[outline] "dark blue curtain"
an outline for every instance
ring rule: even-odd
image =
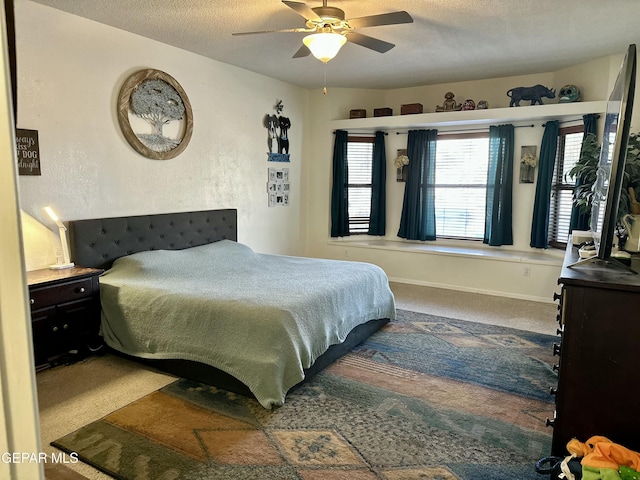
[[[331,237],[349,236],[348,204],[348,176],[347,153],[348,131],[338,130],[335,133],[333,161],[333,175],[331,201]]]
[[[437,130],[411,130],[408,135],[407,148],[407,153],[409,160],[400,225],[398,236],[410,240],[436,240],[435,213],[435,194],[434,190],[435,176],[435,163]]]
[[[584,231],[589,230],[590,226],[589,227],[591,213],[590,209],[584,213],[578,206],[573,205],[571,213],[570,231],[577,230],[582,230]],[[598,114],[588,114],[583,116],[584,130],[584,139],[586,139],[588,134],[597,134],[597,122]],[[577,176],[575,186],[577,187],[581,186],[581,178]],[[581,152],[580,156],[582,156],[582,148]]]
[[[559,130],[559,122],[555,120],[546,123],[541,145],[533,214],[530,246],[536,248],[548,248],[548,234],[551,187],[556,155]]]
[[[487,184],[484,243],[494,246],[513,245],[512,224],[512,200],[513,178],[514,136],[514,129],[513,125],[490,126],[489,160]]]
[[[386,225],[386,165],[385,136],[384,132],[376,131],[373,151],[372,174],[371,209],[368,234],[381,236],[385,235]]]

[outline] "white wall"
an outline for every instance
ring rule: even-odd
[[[41,209],[51,204],[63,220],[221,208],[238,208],[239,239],[258,251],[287,254],[301,254],[301,184],[306,90],[51,8],[25,0],[16,3],[16,24],[19,88],[17,127],[38,130],[42,176],[19,176],[28,270],[45,267],[56,260],[57,230]],[[186,92],[193,109],[194,124],[192,139],[184,152],[172,160],[150,160],[135,152],[124,139],[117,122],[116,101],[121,84],[133,72],[147,68],[159,69],[174,77]],[[267,131],[262,122],[264,114],[273,114],[277,98],[285,101],[283,114],[291,119],[290,142],[291,164],[267,162]],[[292,194],[289,207],[268,207],[266,189],[268,166],[289,167]]]

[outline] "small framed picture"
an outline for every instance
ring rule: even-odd
[[[270,168],[268,170],[268,180],[267,184],[268,202],[269,207],[280,206],[287,206],[289,202],[290,185],[289,178],[289,169],[287,168],[282,169]]]

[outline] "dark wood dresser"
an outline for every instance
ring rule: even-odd
[[[567,267],[578,260],[577,248],[568,246],[559,282],[562,287],[558,314],[560,340],[553,350],[559,356],[559,364],[555,419],[547,421],[553,426],[552,455],[566,456],[566,443],[574,437],[583,442],[593,435],[601,435],[632,450],[640,451],[640,383],[638,377],[640,362],[640,275],[601,262],[582,265],[572,268]],[[640,273],[640,256],[635,255],[631,267]]]
[[[82,267],[75,267],[61,270],[44,269],[27,272],[27,276],[30,300],[33,342],[36,368],[40,368],[81,357],[102,347],[102,342],[99,336],[100,318],[99,276],[104,270]]]

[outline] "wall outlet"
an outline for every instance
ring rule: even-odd
[[[349,256],[349,252],[348,249],[345,248],[344,251],[344,256],[345,258]]]
[[[527,265],[525,265],[523,271],[523,276],[527,277],[531,276],[531,267]]]

